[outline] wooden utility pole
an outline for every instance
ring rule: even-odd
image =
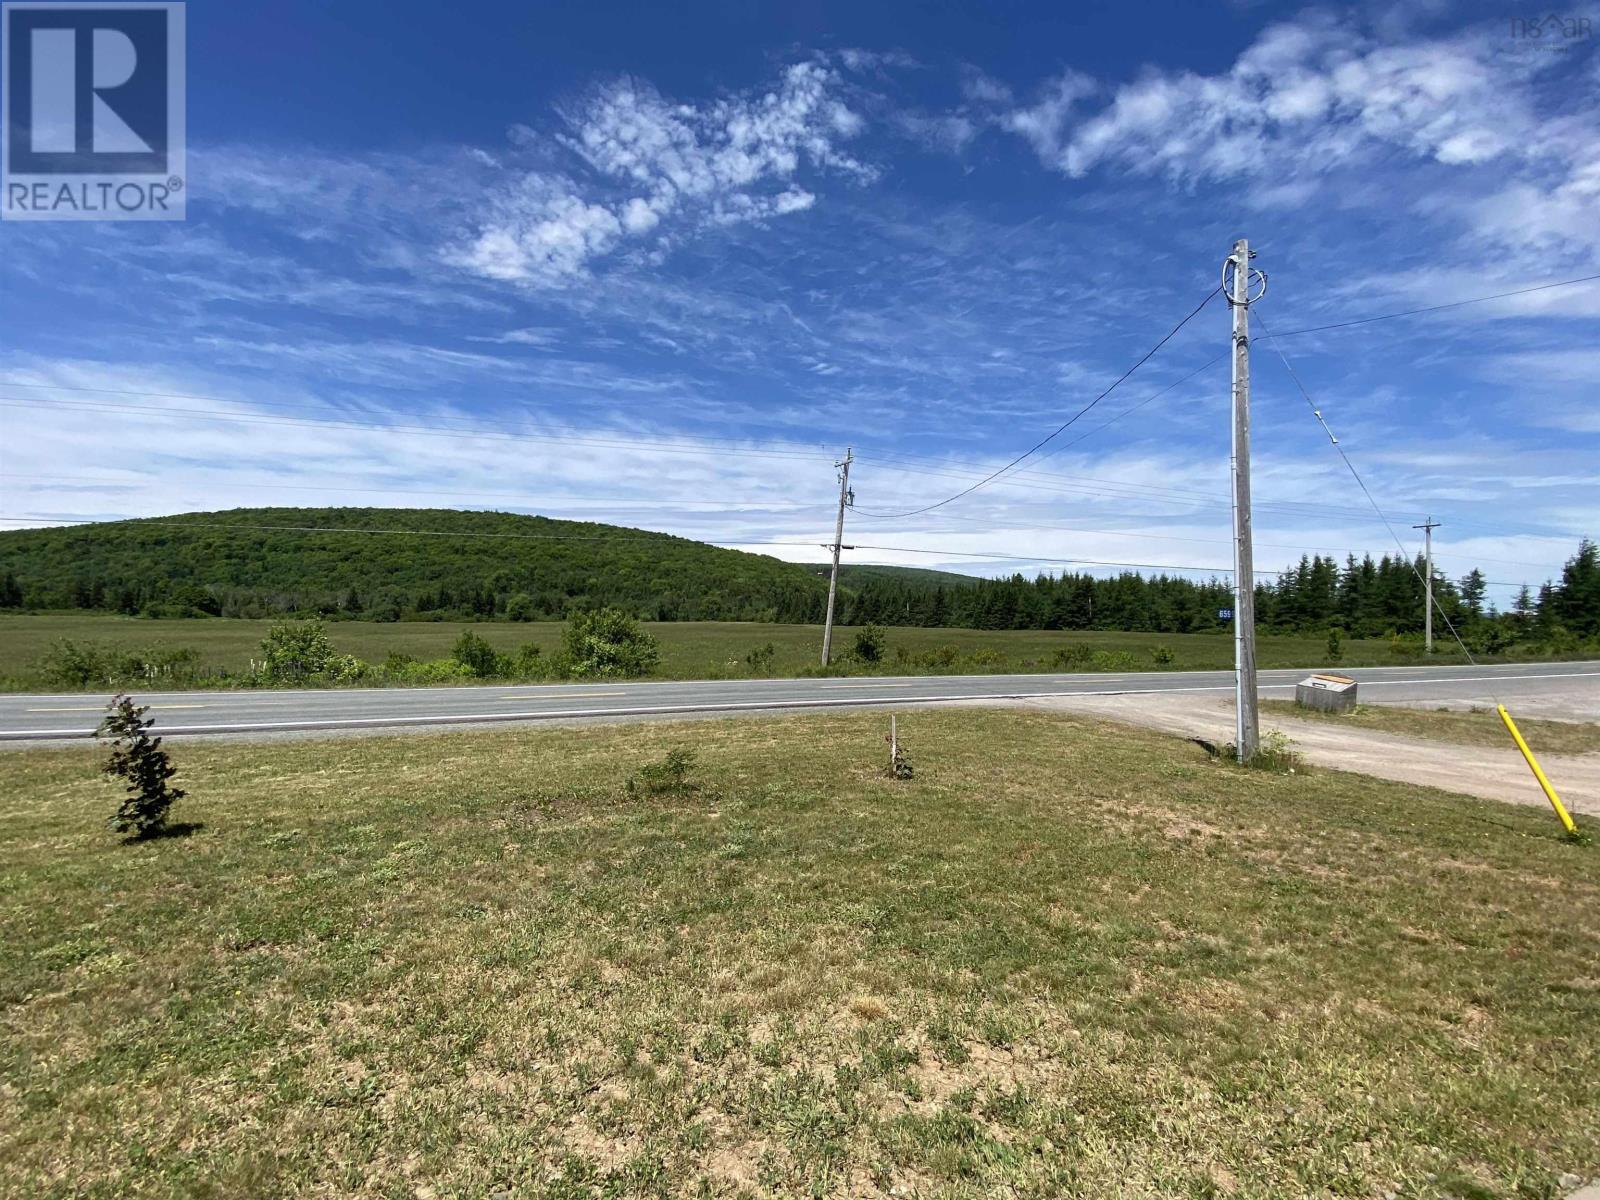
[[[821,661],[824,668],[830,664],[831,645],[845,514],[845,510],[851,499],[849,488],[849,472],[853,457],[853,448],[847,448],[846,457],[835,465],[839,468],[840,492],[835,538],[832,544],[832,568],[830,578]]]
[[[1431,515],[1425,518],[1425,523],[1412,526],[1425,532],[1425,652],[1429,654],[1433,652],[1433,578],[1431,543],[1431,536],[1433,529],[1441,527],[1440,523],[1432,522]]]
[[[1260,746],[1255,643],[1253,550],[1251,518],[1248,306],[1256,297],[1250,295],[1252,274],[1247,240],[1240,238],[1223,267],[1224,290],[1232,315],[1232,458],[1234,557],[1234,613],[1236,688],[1236,753],[1241,764],[1252,760]],[[1265,278],[1257,272],[1264,293]]]

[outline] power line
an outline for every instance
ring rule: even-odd
[[[1303,383],[1281,347],[1275,341],[1272,346],[1293,382],[1304,398],[1314,417],[1328,437],[1330,443],[1345,465],[1372,507],[1384,523],[1401,554],[1425,588],[1426,600],[1438,613],[1469,663],[1477,664],[1455,627],[1434,595],[1431,580],[1424,578],[1393,527],[1383,514],[1374,497]],[[1264,334],[1267,330],[1264,319],[1261,323]]]
[[[207,420],[276,426],[366,430],[480,441],[537,441],[615,449],[645,449],[663,453],[702,454],[706,453],[768,459],[810,460],[816,455],[805,453],[728,448],[707,445],[703,448],[650,439],[601,439],[529,432],[466,432],[429,426],[407,426],[338,420],[262,417],[202,410],[133,405],[119,405],[72,401],[52,401],[12,396],[0,396],[0,407],[37,409],[42,408],[54,411],[135,413],[141,414],[195,416]]]
[[[772,502],[762,498],[721,498],[714,500],[668,500],[641,498],[635,503],[625,503],[625,498],[617,495],[595,496],[560,496],[541,501],[521,493],[385,487],[377,488],[269,483],[243,483],[229,480],[226,487],[256,490],[283,490],[386,495],[449,496],[473,498],[484,497],[521,500],[524,507],[578,503],[587,508],[613,508],[625,511],[644,509],[706,507],[720,509],[741,505],[771,510],[825,508],[829,502]],[[73,482],[105,486],[121,491],[146,490],[160,486],[172,486],[170,481],[145,479],[129,481],[90,476],[38,475],[0,472],[0,480]]]
[[[1178,564],[1164,564],[1039,556],[1012,555],[1003,553],[936,548],[922,548],[855,543],[846,543],[846,549],[938,556],[948,561],[966,559],[988,559],[1029,563],[1044,563],[1066,565],[1138,568],[1167,571],[1181,571],[1217,574],[1232,574],[1232,568]],[[817,545],[827,548],[832,544],[794,541],[737,542],[738,545],[791,546],[799,547]],[[1281,572],[1260,570],[1255,575],[1275,576]]]
[[[1442,304],[1416,308],[1311,327],[1291,330],[1276,335],[1266,334],[1267,338],[1286,338],[1312,333],[1341,329],[1394,319],[1440,311],[1507,298],[1588,283],[1600,280],[1600,273],[1575,279],[1553,282]]]
[[[250,408],[272,408],[296,411],[332,409],[336,406],[326,401],[309,400],[305,401],[239,400],[188,393],[30,382],[0,377],[0,386],[33,388],[54,391],[71,391],[107,395],[192,401]],[[821,456],[830,453],[824,446],[801,443],[789,443],[797,457]],[[746,444],[735,439],[696,435],[686,439],[711,445],[740,447]],[[11,397],[17,400],[31,400],[44,407],[54,407],[64,404],[89,404],[95,401],[76,401],[69,399],[45,405],[43,398]],[[197,410],[146,407],[147,411],[189,413]],[[464,416],[440,418],[447,421],[470,422],[475,418]],[[351,419],[362,414],[358,412],[350,416],[339,416],[338,419]]]
[[[1001,468],[971,486],[933,504],[899,513],[876,513],[871,515],[898,517],[914,516],[945,506],[983,487],[1029,457],[1071,426],[1095,407],[1151,358],[1187,324],[1205,308],[1221,288],[1216,288],[1208,292],[1198,305],[1108,387],[1052,432]]]
[[[29,525],[42,521],[47,523],[33,528],[83,527],[118,524],[190,529],[213,533],[248,532],[413,536],[464,539],[521,540],[569,542],[658,542],[662,540],[699,541],[664,532],[645,531],[629,534],[542,534],[388,528],[188,522],[154,518],[122,518],[108,519],[0,516],[0,523]],[[1038,564],[1109,567],[1231,575],[1232,567],[1008,554],[953,548],[937,548],[848,543],[844,548],[940,557],[947,561],[990,560]],[[733,549],[750,546],[773,547],[829,548],[831,544],[791,540],[734,539],[700,544]],[[1286,570],[1258,569],[1255,576],[1277,577]],[[1520,586],[1502,581],[1484,581],[1499,586]]]
[[[664,539],[687,540],[676,535],[649,531],[627,535],[541,534],[355,527],[338,527],[189,522],[152,518],[122,518],[111,520],[80,518],[47,518],[58,526],[85,526],[120,524],[184,528],[216,533],[241,532],[284,532],[318,534],[397,535],[405,536],[577,542],[657,542]],[[847,548],[964,558],[998,559],[1023,562],[1147,568],[1161,570],[1207,572],[1226,571],[1230,569],[1199,566],[1023,556],[984,552],[873,545],[848,544]],[[809,547],[823,544],[806,541],[763,540],[735,540],[727,542],[700,543],[722,547],[756,546],[775,547]],[[18,524],[31,522],[42,518],[0,516],[0,522]]]

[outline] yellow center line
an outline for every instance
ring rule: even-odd
[[[105,705],[94,706],[61,707],[39,708],[28,708],[23,711],[34,713],[105,712]],[[211,707],[205,704],[174,705],[170,704],[154,704],[147,707],[156,710],[198,709]]]
[[[588,692],[549,697],[553,699],[583,700],[593,697],[607,697],[627,695],[626,691],[622,690],[612,691]],[[517,693],[503,694],[497,699],[506,700],[537,700],[542,698],[541,693],[533,692],[529,693]]]

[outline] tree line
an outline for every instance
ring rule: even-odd
[[[1128,572],[1107,578],[1075,573],[979,580],[966,587],[930,587],[887,579],[867,579],[847,600],[844,623],[992,629],[1084,629],[1179,633],[1200,632],[1224,626],[1233,603],[1231,583],[1220,579],[1201,581],[1162,574],[1148,576]],[[1268,631],[1303,632],[1337,628],[1356,638],[1419,634],[1424,624],[1424,565],[1398,556],[1347,558],[1342,565],[1332,557],[1308,556],[1275,579],[1256,583],[1255,595],[1257,626]],[[1476,568],[1455,581],[1435,574],[1436,630],[1447,639],[1445,621],[1486,649],[1518,640],[1592,639],[1600,636],[1600,551],[1586,538],[1565,566],[1559,581],[1547,581],[1536,590],[1525,585],[1504,612],[1488,601],[1486,577]]]
[[[149,616],[275,617],[284,615],[373,620],[562,620],[580,612],[611,606],[643,620],[819,623],[825,610],[827,580],[801,565],[639,530],[510,514],[443,510],[258,509],[73,528],[0,532],[0,608],[97,610]],[[1072,572],[951,583],[936,572],[856,567],[840,590],[840,623],[988,629],[1099,630],[1187,633],[1222,628],[1233,602],[1229,581],[1130,572],[1104,577]],[[1353,637],[1412,636],[1423,629],[1423,563],[1394,556],[1337,559],[1316,555],[1254,588],[1258,626],[1273,632],[1339,630]],[[1436,575],[1437,633],[1447,639],[1446,621],[1485,649],[1514,641],[1600,638],[1600,566],[1594,541],[1584,539],[1557,579],[1523,589],[1504,612],[1490,603],[1481,570],[1452,579]],[[331,527],[406,530],[413,537],[319,531]]]

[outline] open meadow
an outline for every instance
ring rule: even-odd
[[[882,660],[873,666],[849,660],[856,627],[842,626],[835,631],[835,669],[843,673],[995,673],[1063,670],[1051,661],[1057,652],[1075,645],[1112,658],[1109,664],[1085,659],[1080,670],[1228,669],[1232,667],[1233,643],[1226,630],[1205,634],[1166,634],[1099,631],[990,631],[946,628],[890,627]],[[62,639],[132,650],[192,648],[204,668],[221,668],[235,675],[248,669],[272,621],[237,619],[155,619],[76,613],[0,615],[0,687],[12,691],[62,688],[41,675],[37,665],[53,643]],[[655,678],[700,679],[792,676],[818,667],[822,631],[818,626],[732,622],[644,623],[661,645],[661,662]],[[424,660],[448,658],[460,633],[469,629],[506,654],[532,642],[548,657],[560,646],[563,626],[552,622],[389,622],[333,621],[326,625],[335,650],[378,665],[393,653]],[[1257,639],[1260,668],[1327,665],[1327,645],[1324,637],[1263,634]],[[1420,662],[1410,642],[1397,649],[1384,639],[1345,639],[1337,666],[1405,665]],[[1466,661],[1442,647],[1427,662],[1444,664]],[[944,657],[931,666],[926,657],[944,650]],[[1497,661],[1525,661],[1511,655]]]
[[[0,815],[0,1194],[11,1196],[714,1197],[1556,1197],[1562,1175],[1600,1175],[1600,849],[1564,842],[1549,814],[1329,772],[1278,774],[1215,763],[1197,745],[1042,712],[964,710],[902,714],[913,779],[885,776],[885,713],[257,744],[175,743],[186,834],[125,846],[103,826],[117,799],[91,746],[9,753]],[[684,790],[629,789],[626,781],[679,745],[699,754]]]

